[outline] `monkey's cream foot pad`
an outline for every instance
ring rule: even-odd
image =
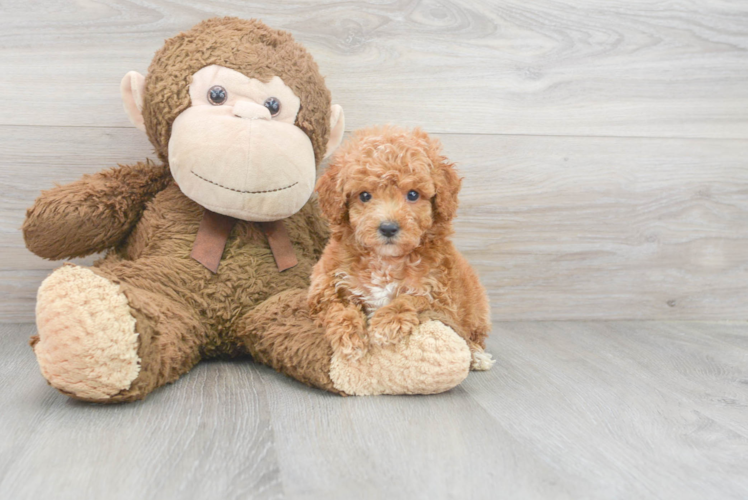
[[[446,391],[458,385],[467,377],[471,363],[471,354],[466,342],[450,328],[437,321],[429,321],[420,325],[412,335],[399,344],[382,347],[371,347],[368,353],[361,359],[352,361],[342,355],[334,354],[332,359],[330,375],[336,388],[352,395],[411,394],[433,394]]]
[[[34,349],[42,373],[49,383],[56,388],[79,397],[92,399],[107,398],[129,387],[138,374],[140,369],[137,353],[138,341],[134,320],[125,296],[116,285],[86,268],[72,265],[66,265],[54,271],[41,285],[38,294],[36,313],[39,339]]]

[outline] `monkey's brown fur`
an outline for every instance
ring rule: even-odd
[[[329,375],[332,349],[309,318],[305,302],[312,267],[319,257],[328,236],[315,199],[308,202],[301,211],[284,221],[300,264],[280,274],[265,237],[252,222],[239,221],[232,230],[217,274],[213,274],[189,256],[204,209],[182,194],[166,167],[145,162],[107,170],[43,193],[29,210],[22,230],[28,249],[45,258],[58,259],[82,256],[110,249],[106,257],[96,262],[92,271],[118,285],[129,301],[139,340],[140,372],[130,388],[100,402],[126,401],[143,398],[155,388],[175,380],[203,358],[221,355],[234,356],[249,353],[257,360],[310,385],[336,392]],[[279,74],[303,101],[296,123],[311,139],[319,165],[329,136],[330,95],[312,57],[286,33],[268,28],[260,22],[235,19],[211,19],[167,41],[154,58],[147,77],[144,111],[147,131],[162,161],[166,162],[171,123],[190,102],[188,87],[190,75],[205,65],[219,64],[262,80]]]
[[[316,201],[310,201],[299,213],[284,221],[300,263],[286,272],[279,273],[265,237],[252,222],[238,221],[231,234],[217,275],[189,257],[203,211],[202,207],[185,197],[173,182],[167,168],[141,164],[98,173],[68,185],[45,192],[29,210],[24,229],[27,246],[37,254],[50,258],[87,254],[103,249],[110,241],[118,241],[114,249],[94,264],[94,272],[118,284],[130,303],[132,315],[136,318],[140,342],[138,353],[142,370],[130,389],[107,401],[141,399],[156,387],[175,380],[205,357],[247,354],[305,383],[334,391],[328,374],[332,351],[319,330],[313,327],[304,303],[311,270],[325,243],[326,228],[319,218]],[[105,231],[82,222],[87,220],[112,221]],[[154,194],[138,189],[148,183],[165,188]],[[78,210],[75,218],[69,217],[69,203],[75,201]],[[96,193],[95,203],[88,202],[91,191]],[[97,228],[102,236],[93,238]]]

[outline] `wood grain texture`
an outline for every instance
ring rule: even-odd
[[[543,137],[443,136],[449,155],[460,164],[465,178],[455,240],[477,269],[492,298],[492,309],[496,319],[748,319],[748,141],[736,141]]]
[[[748,328],[743,324],[615,322],[597,323],[564,322],[560,323],[511,323],[495,325],[498,368],[487,377],[470,377],[464,387],[484,409],[497,419],[514,437],[542,455],[571,481],[586,483],[585,494],[576,498],[739,498],[746,495],[748,477],[742,472],[748,457],[748,388],[746,376],[748,372]],[[501,397],[496,394],[500,383]]]
[[[477,269],[490,294],[495,319],[748,319],[748,142],[729,140],[486,136],[438,135],[465,178],[455,236],[457,245]],[[36,291],[41,280],[60,264],[41,260],[25,250],[19,229],[26,209],[41,190],[101,169],[151,156],[151,147],[141,134],[132,128],[45,127],[0,127],[0,189],[5,194],[0,201],[0,321],[32,322]],[[77,261],[90,264],[91,258]]]
[[[459,164],[466,179],[455,240],[481,274],[491,296],[493,312],[497,319],[748,319],[748,309],[748,121],[748,4],[737,2],[538,1],[534,2],[413,1],[347,2],[289,0],[281,2],[208,2],[196,0],[127,2],[122,0],[79,2],[47,1],[5,1],[0,4],[0,239],[0,322],[32,322],[36,287],[57,264],[40,260],[24,250],[19,230],[25,211],[41,189],[108,167],[153,156],[145,138],[128,124],[119,99],[119,80],[130,68],[145,72],[152,55],[165,38],[215,14],[256,17],[291,32],[315,54],[336,100],[344,106],[349,129],[385,122],[422,126],[443,139],[448,155]]]
[[[19,229],[26,210],[39,191],[101,169],[153,156],[147,140],[128,124],[119,99],[119,79],[131,69],[144,72],[162,40],[214,14],[259,17],[272,26],[288,30],[314,54],[351,129],[378,123],[418,125],[439,136],[465,178],[455,242],[479,271],[489,291],[495,319],[748,319],[748,3],[729,1],[549,1],[387,0],[379,2],[146,0],[7,0],[0,2],[0,306],[0,322],[32,322],[37,284],[60,263],[42,261],[25,250]],[[249,360],[207,362],[143,402],[118,407],[76,403],[46,386],[26,341],[33,326],[0,324],[0,498],[111,499],[352,498],[612,498],[745,499],[748,493],[748,329],[745,322],[564,322],[497,322],[487,345],[499,362],[489,373],[472,373],[458,389],[433,397],[342,398],[309,389]]]
[[[207,17],[222,15],[261,18],[270,25],[290,31],[315,54],[336,101],[344,106],[349,127],[388,122],[422,126],[432,132],[459,133],[748,138],[748,4],[742,2],[695,0],[684,2],[540,0],[536,1],[394,0],[380,2],[291,0],[280,2],[210,2],[194,0],[92,1],[87,2],[6,0],[0,6],[0,125],[128,126],[119,101],[119,81],[129,69],[144,72],[161,41]]]
[[[311,499],[446,498],[602,499],[615,498],[742,499],[748,496],[748,383],[748,328],[745,323],[621,322],[496,322],[487,347],[499,361],[490,372],[472,373],[458,389],[436,396],[342,398],[311,389],[247,360],[205,362],[175,384],[156,391],[145,402],[116,406],[100,406],[74,402],[45,385],[25,339],[35,331],[29,325],[0,325],[0,398],[5,402],[0,417],[0,498],[112,499],[171,499],[278,498]]]

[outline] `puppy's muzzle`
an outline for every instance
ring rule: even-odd
[[[400,229],[399,223],[392,221],[386,221],[381,223],[378,229],[381,235],[387,238],[391,238],[397,235]]]

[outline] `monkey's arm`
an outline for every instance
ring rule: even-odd
[[[126,165],[85,176],[80,180],[43,192],[28,211],[22,229],[27,248],[41,257],[53,260],[83,256],[104,250],[115,245],[125,237],[140,217],[146,202],[167,185],[171,178],[168,167],[155,165],[148,161],[130,165]]]

